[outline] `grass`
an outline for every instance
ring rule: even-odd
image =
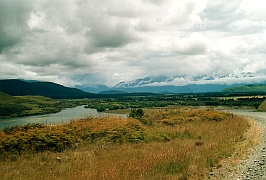
[[[238,148],[240,144],[246,141],[245,133],[247,132],[250,126],[247,120],[241,117],[221,112],[184,109],[165,109],[159,111],[152,110],[150,113],[147,109],[142,121],[149,122],[142,125],[141,121],[134,119],[121,119],[110,117],[101,119],[95,118],[89,118],[62,125],[50,126],[31,125],[10,129],[6,129],[0,133],[0,142],[2,158],[0,162],[0,176],[4,179],[116,179],[206,179],[210,170],[214,167],[218,168],[222,167],[221,161],[233,155]],[[43,149],[35,149],[36,144],[42,145]],[[20,146],[23,147],[20,152],[16,149]],[[9,141],[9,146],[4,145]],[[31,144],[27,143],[30,138]],[[55,147],[62,147],[58,149]]]
[[[13,96],[15,97],[29,101],[36,103],[36,102],[46,104],[54,104],[55,102],[55,100],[51,98],[42,96],[33,96],[27,95],[25,96]]]
[[[221,160],[219,164],[220,164],[219,168],[214,168],[211,170],[213,174],[215,174],[216,179],[224,179],[228,180],[232,179],[236,179],[239,174],[238,166],[237,165],[241,164],[246,157],[253,151],[256,146],[260,143],[261,133],[264,130],[253,121],[252,120],[248,120],[250,125],[250,127],[247,132],[245,132],[244,136],[245,140],[238,143],[235,150],[232,155],[228,158]],[[230,172],[230,175],[227,173]]]
[[[223,92],[238,93],[244,92],[245,93],[265,93],[265,89],[266,85],[264,84],[254,85],[250,84],[252,85],[239,86],[235,87],[226,88],[223,90],[221,91]]]
[[[33,96],[27,95],[29,96],[14,96],[25,101],[26,102],[21,105],[24,105],[30,108],[31,109],[23,112],[26,114],[30,114],[28,115],[35,114],[42,114],[43,111],[46,111],[46,109],[53,109],[53,107],[57,102],[57,101],[51,98],[42,96]]]
[[[1,105],[3,102],[4,104],[9,103],[18,103],[22,101],[21,99],[11,96],[0,91],[0,101]]]
[[[266,100],[262,102],[258,108],[259,111],[264,111],[265,113],[266,109]]]

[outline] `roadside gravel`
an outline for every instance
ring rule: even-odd
[[[262,131],[260,142],[260,143],[248,157],[239,167],[239,175],[234,179],[241,180],[266,180],[266,113],[264,112],[253,112],[237,111],[232,113],[243,115],[252,119],[261,127]]]
[[[228,112],[239,115],[244,116],[252,120],[260,127],[261,131],[261,136],[259,141],[259,145],[256,146],[251,152],[246,159],[242,160],[241,164],[238,165],[229,171],[223,172],[222,171],[221,175],[218,174],[214,174],[218,172],[214,170],[214,173],[210,173],[210,178],[208,179],[217,179],[250,180],[266,180],[266,112],[253,112],[249,110],[232,110],[228,111]]]

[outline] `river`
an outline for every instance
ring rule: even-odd
[[[123,117],[127,117],[127,115],[125,114],[121,114],[103,113],[99,113],[96,109],[84,108],[84,106],[78,106],[74,108],[68,108],[61,111],[57,113],[41,115],[12,118],[4,119],[0,119],[0,129],[2,129],[5,127],[9,127],[17,125],[25,125],[31,123],[40,123],[49,125],[50,124],[66,123],[70,121],[70,120],[87,117],[89,116],[94,117],[103,117],[112,116]]]

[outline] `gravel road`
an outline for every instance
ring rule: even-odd
[[[247,159],[243,161],[244,162],[237,167],[236,167],[238,176],[232,179],[237,180],[266,180],[266,112],[254,112],[246,110],[231,110],[229,112],[247,117],[255,121],[262,128],[262,132],[261,136],[260,143],[254,150],[247,158]]]

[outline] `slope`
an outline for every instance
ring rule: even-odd
[[[236,87],[224,88],[226,89],[222,90],[222,92],[233,93],[266,93],[266,84],[262,84],[258,85],[248,85]]]
[[[49,82],[28,82],[16,79],[10,79],[6,80],[0,80],[0,91],[13,96],[34,95],[46,96],[47,97],[58,99],[67,99],[82,98],[91,97],[94,95],[91,93],[85,92],[79,89],[66,87],[55,83]]]
[[[258,108],[259,111],[266,111],[266,100],[262,102]]]

